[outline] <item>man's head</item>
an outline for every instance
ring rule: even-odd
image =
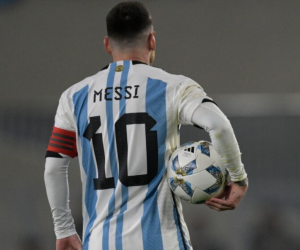
[[[135,1],[129,1],[127,2],[122,2],[116,5],[108,14],[106,18],[107,30],[108,37],[105,37],[104,42],[105,48],[108,53],[113,55],[117,53],[120,54],[140,53],[143,51],[148,51],[151,58],[154,54],[155,48],[155,37],[154,39],[155,32],[153,32],[152,19],[150,13],[146,7],[142,3]]]

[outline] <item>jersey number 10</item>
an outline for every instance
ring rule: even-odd
[[[124,113],[115,124],[115,135],[118,153],[119,169],[119,179],[122,184],[128,187],[146,185],[152,181],[157,174],[158,170],[158,154],[157,131],[151,131],[151,129],[157,122],[147,113]],[[146,143],[147,161],[147,174],[131,176],[128,175],[128,147],[127,132],[126,125],[145,124]],[[92,140],[98,171],[98,178],[94,179],[94,189],[99,190],[115,188],[114,176],[106,178],[105,171],[105,157],[102,134],[96,134],[96,131],[101,127],[101,120],[100,116],[95,116],[90,118],[90,122],[82,136],[89,140]]]

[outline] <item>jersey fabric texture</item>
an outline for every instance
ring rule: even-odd
[[[48,150],[74,157],[78,154],[83,188],[83,250],[89,250],[183,250],[192,249],[188,230],[184,221],[180,199],[172,195],[166,179],[166,165],[169,157],[179,144],[179,124],[192,124],[191,119],[194,111],[201,104],[204,99],[209,99],[201,87],[194,81],[184,76],[170,74],[160,69],[133,61],[119,61],[113,63],[95,75],[87,78],[66,90],[61,96],[55,119],[54,129]],[[76,133],[77,153],[74,151],[73,138]]]

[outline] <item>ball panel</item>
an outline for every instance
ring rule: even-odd
[[[175,192],[177,187],[178,187],[178,182],[175,180],[178,178],[171,177],[169,183],[170,187],[173,192]]]
[[[181,173],[184,177],[184,175],[189,175],[193,174],[195,169],[197,169],[196,160],[196,159],[183,166],[182,169]]]
[[[214,159],[215,163],[213,164],[219,166],[222,170],[223,174],[225,170],[225,168],[224,163],[222,161],[219,155],[216,151],[211,145],[210,148],[211,158]]]
[[[211,144],[209,142],[205,141],[200,141],[197,148],[199,149],[197,150],[200,150],[202,154],[207,155],[209,158],[210,154],[210,146]]]
[[[192,188],[192,184],[185,180],[181,185],[180,183],[180,186],[185,192],[186,193],[191,197],[193,196],[195,186],[194,188]]]
[[[204,192],[209,194],[212,195],[218,191],[219,190],[221,186],[216,182],[216,183],[206,189],[203,190]]]
[[[190,202],[192,198],[186,191],[182,189],[182,187],[178,185],[178,186],[175,191],[174,193],[179,197],[182,199]]]
[[[202,190],[206,189],[216,183],[216,178],[213,177],[210,173],[205,170],[202,171],[194,174],[193,175],[185,176],[184,179],[189,182],[196,187],[201,189]]]
[[[171,168],[175,174],[183,176],[187,175],[191,175],[196,168],[197,170],[196,160],[194,160],[188,163],[184,166],[180,165],[178,159],[178,155],[177,155],[172,162],[171,167]]]
[[[190,201],[194,204],[201,204],[203,203],[208,199],[212,197],[208,194],[204,192],[198,188],[197,187],[194,191],[194,196],[193,194],[192,201]]]
[[[195,153],[187,151],[184,151],[184,147],[178,154],[178,158],[180,166],[184,166],[187,165],[187,164],[195,159]]]
[[[223,193],[224,187],[225,186],[221,186],[217,191],[217,192],[210,194],[212,197],[216,197],[220,195],[221,195],[222,191]]]
[[[171,165],[171,169],[175,172],[179,171],[180,169],[180,167],[178,159],[178,155],[176,155],[176,156],[173,160]]]
[[[197,172],[199,172],[206,169],[208,167],[214,164],[215,160],[205,155],[198,151],[197,152],[196,162],[197,164]]]
[[[181,188],[185,193],[191,197],[193,196],[194,189],[195,189],[194,185],[192,188],[192,184],[187,181],[186,180],[175,177],[176,178],[170,178],[170,183],[169,183],[171,188],[173,192],[177,192],[178,187],[179,189]]]
[[[211,195],[217,192],[222,187],[223,183],[224,176],[220,167],[216,166],[211,166],[207,168],[206,171],[212,175],[216,180],[216,182],[211,186],[203,190],[205,192]]]
[[[213,165],[209,167],[205,170],[208,172],[213,176],[214,176],[219,184],[220,185],[222,185],[223,176],[224,176],[220,167],[218,166],[213,166]]]
[[[170,170],[167,171],[167,176],[170,180],[170,178],[175,178],[177,176],[175,172],[174,171],[170,169]]]

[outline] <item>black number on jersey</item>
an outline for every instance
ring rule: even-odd
[[[119,178],[122,183],[127,187],[131,186],[135,186],[146,185],[150,183],[156,175],[158,171],[158,156],[157,135],[157,131],[151,131],[151,129],[157,122],[147,113],[129,113],[121,116],[119,120],[116,122],[115,127],[118,155],[120,169],[119,170]],[[147,174],[141,175],[132,176],[128,176],[128,150],[127,131],[126,126],[133,124],[145,124],[146,140],[147,162]]]
[[[102,134],[96,134],[96,131],[100,128],[101,124],[101,121],[100,116],[90,117],[90,122],[87,127],[83,135],[86,138],[90,141],[92,138],[92,141],[95,153],[96,160],[98,171],[98,178],[94,180],[94,188],[95,190],[100,189],[105,189],[114,188],[115,186],[113,177],[107,178],[106,179],[105,172],[105,156],[104,152]]]
[[[147,113],[129,113],[127,114],[123,114],[115,124],[115,133],[118,153],[119,167],[119,179],[122,183],[124,185],[128,187],[133,186],[148,185],[154,178],[158,171],[158,154],[157,135],[157,131],[151,131],[151,129],[157,122]],[[128,148],[127,131],[126,126],[134,124],[145,124],[147,159],[147,174],[131,176],[128,175]],[[114,177],[106,178],[105,171],[105,156],[104,152],[102,134],[96,134],[96,131],[101,127],[101,120],[100,116],[90,117],[90,122],[85,131],[83,136],[89,140],[92,140],[98,169],[98,178],[94,179],[94,189],[99,190],[115,188]]]

